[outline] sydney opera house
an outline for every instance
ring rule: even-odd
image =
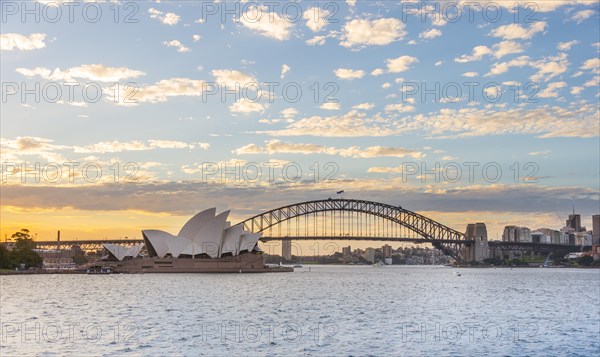
[[[146,250],[146,256],[139,257],[142,252],[142,246],[124,247],[113,245],[104,245],[112,259],[118,261],[113,269],[117,272],[134,273],[138,272],[159,273],[171,272],[176,273],[207,272],[253,272],[290,271],[290,269],[267,267],[264,262],[264,257],[258,246],[258,241],[262,234],[245,231],[241,224],[233,225],[227,220],[229,210],[216,215],[216,208],[211,208],[198,213],[183,226],[177,235],[158,230],[143,230],[142,233]]]

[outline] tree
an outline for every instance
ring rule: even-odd
[[[10,269],[14,268],[14,264],[12,260],[12,256],[11,253],[5,245],[0,245],[0,269]]]
[[[21,229],[21,231],[15,233],[10,237],[16,240],[10,255],[10,259],[13,267],[24,264],[26,268],[33,267],[40,267],[43,263],[43,259],[34,251],[35,243],[31,237],[28,229]]]
[[[577,263],[581,266],[590,266],[593,262],[593,257],[589,255],[585,255],[578,258],[577,259]]]

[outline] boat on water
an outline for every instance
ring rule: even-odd
[[[99,267],[101,266],[93,266],[86,269],[86,274],[92,275],[97,274],[109,274],[113,273],[113,271],[111,267],[105,266]]]

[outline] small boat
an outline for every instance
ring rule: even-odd
[[[303,268],[303,266],[301,265],[294,265],[293,268]]]
[[[457,276],[461,276],[461,273],[457,272],[454,272],[454,275]]]

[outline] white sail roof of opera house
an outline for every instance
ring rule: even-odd
[[[205,253],[212,258],[218,258],[227,253],[235,256],[243,252],[250,252],[254,250],[262,233],[253,233],[244,230],[241,224],[233,226],[227,220],[230,211],[226,211],[216,215],[216,208],[210,208],[195,215],[183,226],[176,236],[160,230],[143,230],[142,232],[149,256],[163,257],[170,255],[176,258],[182,256],[197,256]]]
[[[144,243],[135,244],[130,246],[126,246],[119,244],[112,244],[106,243],[102,245],[113,257],[120,261],[121,261],[127,257],[136,258],[140,253],[144,246]]]

